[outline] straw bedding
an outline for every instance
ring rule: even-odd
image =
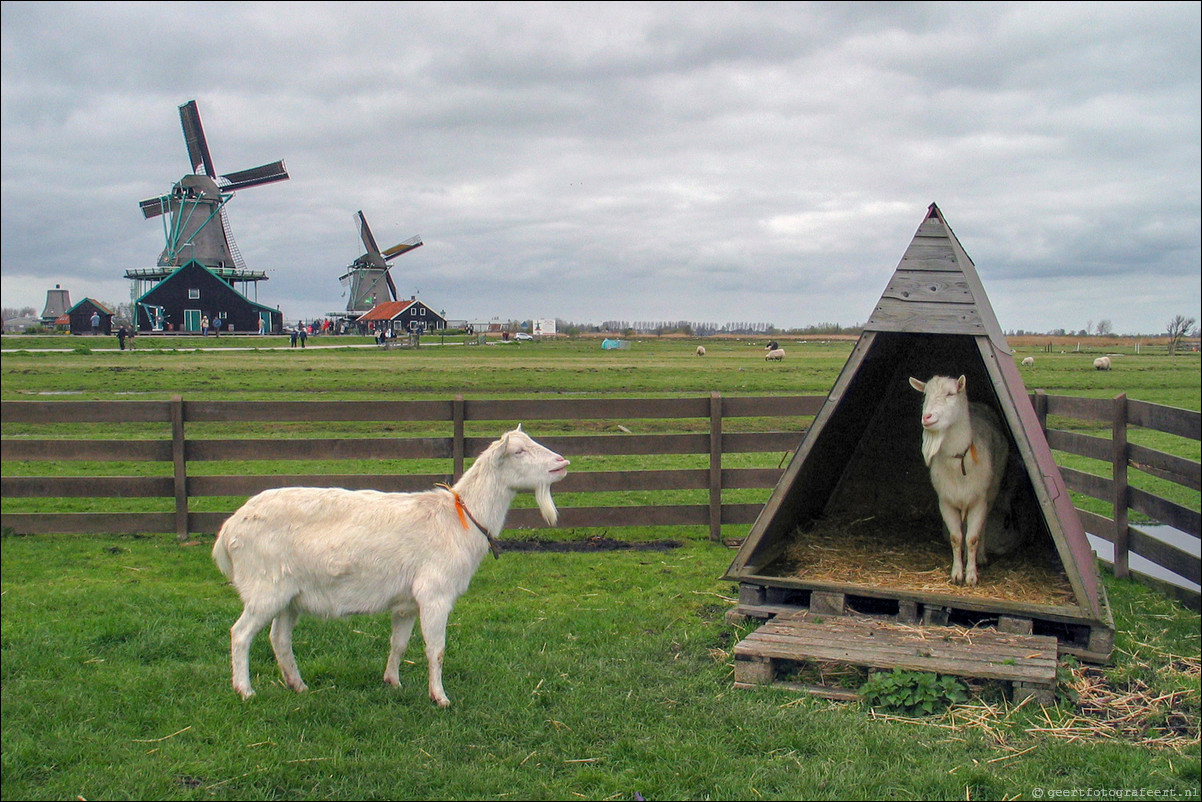
[[[895,519],[873,516],[859,519],[821,519],[796,532],[786,548],[779,574],[811,581],[824,581],[911,592],[924,592],[965,597],[1053,605],[1073,604],[1072,589],[1050,542],[1029,545],[1010,555],[992,558],[981,570],[979,584],[973,587],[950,583],[951,549],[940,520],[927,518]]]

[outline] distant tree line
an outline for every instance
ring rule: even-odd
[[[821,323],[800,328],[783,329],[770,322],[728,322],[724,324],[683,320],[671,321],[646,321],[606,320],[599,324],[573,322],[557,318],[557,331],[568,334],[595,333],[610,333],[628,335],[664,335],[677,334],[689,336],[738,335],[764,336],[769,335],[808,335],[859,334],[863,326],[846,326],[836,323]]]

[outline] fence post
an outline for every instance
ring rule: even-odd
[[[720,392],[712,391],[710,399],[710,455],[709,478],[709,505],[710,539],[715,542],[721,541],[722,489],[721,477],[722,465],[722,400]]]
[[[465,414],[465,404],[463,395],[458,394],[454,396],[452,404],[453,432],[452,450],[453,464],[453,482],[457,482],[464,472],[465,450],[465,428],[464,424]]]
[[[1128,515],[1129,496],[1128,487],[1127,397],[1124,392],[1113,399],[1112,442],[1113,500],[1115,530],[1114,551],[1114,571],[1116,576],[1126,578],[1129,574],[1128,558],[1130,537]]]
[[[1034,410],[1041,429],[1046,435],[1048,429],[1047,424],[1047,417],[1048,399],[1046,391],[1038,389],[1034,392],[1033,404]]]
[[[172,449],[175,507],[175,523],[177,539],[180,543],[187,541],[189,529],[186,460],[186,449],[182,395],[173,395],[170,400],[170,409],[172,433]]]

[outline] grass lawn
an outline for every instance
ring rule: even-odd
[[[1111,666],[1063,664],[1060,700],[1054,707],[1012,706],[995,684],[972,683],[968,701],[933,715],[913,718],[779,689],[734,690],[732,647],[746,633],[724,621],[736,589],[718,579],[735,556],[700,528],[632,528],[609,533],[629,541],[678,540],[679,547],[592,552],[511,551],[485,562],[451,616],[444,681],[453,706],[441,711],[426,696],[423,644],[415,632],[397,690],[382,683],[389,624],[385,615],[330,621],[302,618],[294,637],[299,666],[311,690],[302,696],[283,688],[265,634],[256,641],[250,668],[259,695],[243,703],[229,685],[229,631],[240,602],[209,559],[210,540],[182,548],[169,533],[158,537],[0,536],[2,799],[1035,799],[1131,796],[1195,800],[1199,795],[1199,616],[1132,581],[1104,579],[1118,632]],[[100,351],[82,338],[2,337],[0,399],[207,397],[289,399],[570,396],[824,394],[834,382],[853,344],[780,340],[789,353],[782,363],[764,363],[761,341],[706,340],[707,356],[695,356],[697,340],[633,339],[627,349],[603,352],[594,340],[483,346],[431,342],[419,349],[319,348],[323,338],[310,338],[307,349],[238,349],[273,338],[221,337],[221,350],[194,351],[198,338],[139,338],[137,352]],[[1032,348],[1037,364],[1023,373],[1029,387],[1067,395],[1116,395],[1198,410],[1200,389],[1198,355],[1125,354],[1109,374],[1092,371],[1093,353],[1050,353]],[[1183,441],[1170,449],[1197,460],[1197,442]]]

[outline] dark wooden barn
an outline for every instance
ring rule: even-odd
[[[66,315],[69,321],[69,330],[71,334],[80,335],[97,333],[107,335],[112,333],[112,325],[113,311],[101,304],[89,298],[85,298],[66,311]],[[92,315],[96,313],[99,317],[99,326],[95,330],[92,324]]]
[[[890,281],[826,401],[725,575],[740,584],[738,615],[771,620],[775,633],[752,637],[736,651],[737,665],[748,682],[768,681],[773,663],[800,652],[763,645],[784,642],[813,624],[813,617],[858,613],[903,624],[966,627],[978,635],[1018,641],[1017,652],[1043,655],[1038,671],[1018,660],[1019,666],[1040,676],[1029,683],[996,667],[1015,666],[1015,655],[1000,646],[990,672],[1046,694],[1057,650],[1100,662],[1108,659],[1113,647],[1113,625],[1091,549],[975,267],[933,203]],[[910,375],[925,380],[935,375],[966,376],[969,399],[990,405],[1005,424],[1011,448],[1005,488],[988,523],[1020,534],[1024,545],[1014,554],[988,563],[976,588],[950,584],[951,553],[921,450],[921,396],[908,385]],[[865,641],[879,646],[858,663],[974,674],[955,659],[943,663],[894,657],[881,661],[879,653],[887,639],[877,630]],[[832,635],[845,646],[834,654],[849,654],[847,631]],[[1042,647],[1023,638],[1043,638]]]
[[[247,298],[228,282],[193,259],[171,273],[135,301],[136,328],[142,332],[158,330],[201,333],[202,319],[206,317],[211,321],[222,320],[224,324],[222,331],[259,332],[261,319],[265,322],[265,331],[279,333],[282,329],[282,313],[278,310],[258,303]]]

